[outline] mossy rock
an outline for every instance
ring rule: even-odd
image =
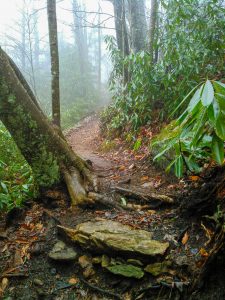
[[[106,269],[110,271],[110,272],[114,274],[119,275],[126,277],[135,278],[139,279],[143,277],[144,275],[144,274],[143,270],[139,267],[131,265],[125,264],[119,264],[121,265],[116,265],[107,267]]]
[[[144,270],[149,273],[153,275],[153,276],[157,276],[168,272],[169,268],[170,267],[172,263],[169,261],[165,261],[163,262],[155,263],[147,265]]]
[[[136,230],[129,226],[121,224],[122,223],[106,220],[102,221],[92,221],[83,223],[76,226],[75,230],[63,227],[60,226],[72,240],[79,243],[83,247],[87,249],[93,250],[97,250],[102,253],[109,252],[117,252],[121,254],[125,253],[132,256],[141,255],[154,257],[160,255],[164,255],[169,246],[169,243],[157,241],[152,239],[152,235],[150,232],[143,230]]]

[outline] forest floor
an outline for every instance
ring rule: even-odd
[[[85,208],[71,208],[63,187],[46,192],[45,198],[34,203],[29,201],[25,208],[13,210],[8,216],[0,218],[0,268],[2,284],[0,290],[6,300],[54,299],[58,300],[87,299],[123,299],[128,300],[137,299],[225,299],[224,275],[216,265],[207,287],[203,287],[200,293],[191,294],[190,289],[194,281],[198,276],[204,263],[209,255],[211,238],[213,233],[206,222],[188,218],[180,214],[179,205],[190,184],[198,186],[198,178],[193,177],[182,180],[177,179],[154,166],[147,146],[143,146],[136,152],[130,149],[128,144],[118,138],[110,145],[105,145],[99,129],[99,119],[95,114],[84,119],[75,127],[66,132],[66,138],[73,149],[85,159],[90,161],[100,181],[100,192],[106,195],[114,195],[117,200],[127,206],[130,210],[119,210],[115,208],[109,208],[102,205]],[[91,263],[97,255],[89,250],[85,250],[74,244],[58,230],[57,225],[73,228],[78,224],[88,221],[101,221],[109,220],[130,226],[134,229],[141,229],[152,233],[154,241],[169,242],[169,249],[161,261],[160,269],[156,275],[146,272],[140,280],[110,273],[106,268]],[[69,262],[56,261],[49,258],[49,253],[58,240],[64,241],[67,247],[71,247],[77,252],[77,259]],[[156,199],[150,200],[141,195],[167,195],[174,203],[165,203]],[[123,195],[123,189],[132,191],[127,195]],[[128,257],[120,258],[124,262]],[[167,266],[165,261],[170,262]]]

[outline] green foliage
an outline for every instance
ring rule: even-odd
[[[34,182],[33,175],[31,169],[22,156],[11,136],[4,126],[0,123],[0,210],[9,210],[17,206],[21,206],[25,200],[32,198],[36,195],[36,190]]]
[[[175,0],[162,0],[158,23],[159,23],[157,35],[154,46],[154,61],[152,62],[148,51],[142,51],[136,54],[131,53],[129,56],[123,59],[116,46],[114,38],[107,38],[108,47],[114,67],[111,75],[110,86],[113,97],[113,101],[109,108],[105,111],[102,117],[102,121],[108,131],[117,133],[126,127],[129,131],[136,132],[140,126],[150,123],[153,116],[152,113],[155,109],[160,109],[162,118],[166,117],[179,106],[179,108],[176,112],[177,116],[182,111],[183,105],[181,102],[185,95],[195,86],[201,83],[203,78],[222,79],[225,73],[224,61],[225,39],[225,14],[222,0],[190,1],[183,0],[179,1]],[[206,107],[211,100],[212,87],[208,83],[204,90],[207,94],[209,98],[204,97],[205,101],[204,106]],[[128,69],[129,77],[129,81],[124,84],[123,75],[124,68]]]
[[[142,144],[142,140],[143,139],[139,138],[135,141],[133,148],[134,151],[138,151]]]
[[[163,159],[163,157],[173,157],[172,162],[168,165],[167,170],[168,172],[172,167],[177,177],[182,177],[185,169],[194,172],[200,171],[200,167],[204,161],[208,161],[212,157],[218,164],[222,165],[224,161],[225,122],[225,84],[218,81],[210,81],[208,80],[197,88],[193,96],[193,89],[191,94],[189,92],[189,97],[185,97],[185,100],[189,99],[192,94],[192,97],[187,107],[177,120],[172,122],[153,140],[151,144],[153,151],[160,148],[160,152],[155,156],[155,160]]]

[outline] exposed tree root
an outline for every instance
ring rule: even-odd
[[[143,200],[146,202],[148,202],[152,200],[160,201],[160,202],[168,204],[174,204],[174,199],[166,195],[159,194],[153,193],[142,193],[142,192],[131,189],[123,188],[124,187],[114,186],[113,189],[127,196],[133,197],[136,199]]]

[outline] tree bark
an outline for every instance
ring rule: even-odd
[[[101,31],[100,24],[99,26],[98,29],[98,91],[100,96],[101,94],[101,64],[102,55],[101,42],[102,42]],[[98,25],[101,21],[100,15],[101,11],[101,8],[99,3],[98,6]]]
[[[87,91],[87,86],[86,88],[88,73],[88,55],[87,38],[87,34],[85,26],[83,26],[83,21],[81,20],[85,19],[85,13],[78,12],[82,9],[79,5],[77,0],[73,0],[72,3],[73,15],[74,37],[75,45],[77,48],[79,60],[78,60],[80,72],[80,76],[82,80],[81,91],[81,97],[86,97]]]
[[[50,123],[38,105],[34,95],[23,76],[19,70],[5,52],[0,47],[0,119],[4,124],[11,134],[21,152],[31,167],[35,178],[38,185],[41,189],[50,187],[59,182],[64,180],[68,187],[68,190],[71,197],[72,204],[76,205],[88,201],[87,192],[89,188],[97,190],[96,181],[86,162],[74,153],[65,140]]]
[[[116,32],[116,36],[118,48],[120,50],[124,57],[128,55],[129,55],[129,46],[127,30],[125,14],[125,5],[124,0],[114,0],[110,2],[112,2],[114,7],[115,25]]]
[[[130,23],[131,43],[131,47],[136,54],[139,51],[144,50],[146,45],[147,27],[146,17],[145,10],[145,1],[143,0],[128,0],[129,14]]]
[[[48,0],[47,3],[48,24],[49,30],[50,54],[51,56],[51,68],[52,82],[51,86],[52,100],[52,111],[53,123],[59,127],[60,127],[60,98],[59,77],[59,64],[58,49],[57,28],[56,7],[56,1],[54,0]]]
[[[157,15],[158,5],[157,0],[151,0],[151,9],[150,20],[149,37],[149,51],[151,59],[152,63],[153,62],[154,54],[154,47],[155,35],[157,20]]]

